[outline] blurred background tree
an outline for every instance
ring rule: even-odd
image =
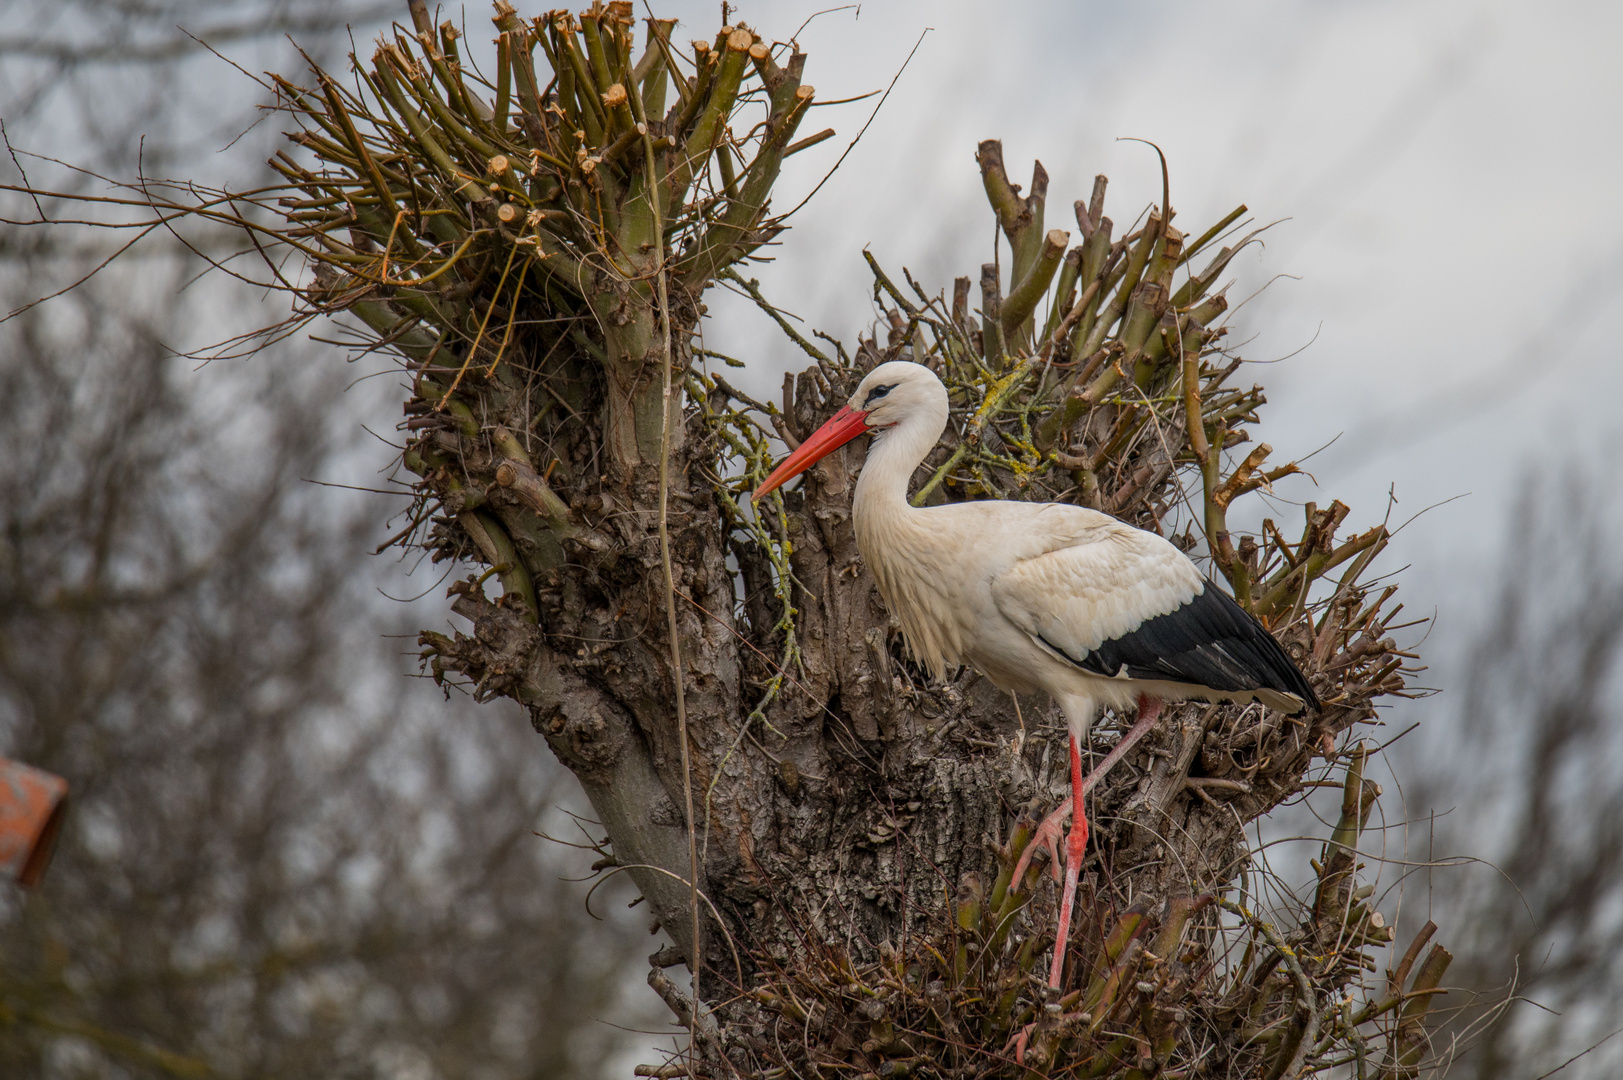
[[[1449,1033],[1468,1047],[1454,1074],[1480,1078],[1543,1074],[1588,1050],[1571,1068],[1572,1075],[1616,1076],[1623,1063],[1617,1035],[1623,1020],[1623,785],[1618,779],[1623,750],[1623,566],[1617,557],[1616,495],[1582,463],[1570,461],[1545,473],[1525,475],[1490,607],[1475,634],[1459,648],[1457,694],[1444,706],[1458,721],[1423,732],[1410,761],[1411,852],[1444,859],[1466,855],[1484,862],[1429,868],[1411,900],[1412,921],[1440,911],[1462,928],[1452,978],[1474,993],[1460,1007]]]
[[[219,277],[196,283],[202,260],[161,236],[80,289],[0,324],[0,739],[0,751],[64,775],[73,786],[73,809],[51,872],[35,894],[0,893],[0,1074],[9,1077],[243,1076],[560,1077],[607,1075],[628,1034],[602,1021],[639,1025],[649,1012],[622,1002],[624,965],[649,950],[639,914],[594,920],[573,881],[593,858],[540,839],[532,830],[568,824],[555,807],[580,807],[578,792],[516,711],[475,711],[410,673],[411,608],[378,595],[402,584],[395,563],[371,556],[397,499],[302,482],[309,478],[372,485],[366,417],[380,397],[311,343],[285,341],[257,364],[195,363],[175,351],[259,325],[257,298]],[[109,175],[191,160],[228,142],[252,121],[251,96],[209,97],[186,89],[201,67],[223,66],[173,27],[179,22],[217,46],[288,55],[284,32],[320,56],[347,48],[346,24],[378,19],[382,5],[79,2],[15,5],[0,13],[0,105],[11,139]],[[113,251],[99,237],[0,229],[0,308],[10,312],[81,277]],[[597,909],[623,910],[624,894],[611,889]]]

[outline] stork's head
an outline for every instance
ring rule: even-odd
[[[870,432],[884,432],[900,427],[932,428],[927,435],[932,444],[947,420],[948,406],[946,390],[938,377],[925,366],[909,361],[892,361],[878,365],[863,378],[847,404],[789,455],[752,496],[757,501],[856,436]]]

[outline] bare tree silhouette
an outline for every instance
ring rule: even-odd
[[[644,1014],[616,1008],[625,963],[645,947],[640,914],[596,922],[572,882],[592,860],[533,835],[552,805],[580,805],[576,781],[543,754],[517,710],[494,716],[421,680],[402,680],[417,619],[375,593],[399,577],[371,552],[397,499],[300,483],[354,473],[375,445],[357,426],[378,396],[343,392],[355,374],[313,363],[319,349],[286,341],[252,365],[196,370],[172,350],[202,332],[224,335],[255,325],[257,297],[227,280],[193,281],[206,264],[169,239],[51,305],[31,308],[0,326],[0,748],[68,777],[74,803],[53,870],[37,893],[0,895],[0,1074],[9,1077],[594,1076],[628,1036],[597,1018]],[[295,32],[318,56],[346,47],[345,22],[377,16],[378,5],[81,2],[11,6],[0,20],[8,136],[49,153],[67,143],[81,166],[126,174],[219,147],[242,116],[204,116],[194,96],[176,93],[184,56],[202,48],[173,28],[179,22],[218,44]],[[0,228],[0,313],[77,281],[115,249],[100,238]],[[5,206],[29,217],[32,201],[8,192]],[[50,166],[19,153],[30,172]]]
[[[1614,502],[1602,483],[1575,467],[1553,471],[1562,481],[1530,476],[1516,509],[1493,605],[1465,658],[1457,722],[1438,728],[1412,758],[1421,780],[1409,790],[1411,806],[1438,808],[1432,854],[1481,857],[1486,865],[1428,870],[1432,907],[1459,928],[1454,978],[1478,997],[1453,1026],[1469,1048],[1455,1067],[1457,1075],[1483,1078],[1541,1073],[1594,1046],[1562,1076],[1616,1076],[1623,1054],[1616,1040],[1596,1046],[1623,1026],[1623,920],[1623,786],[1616,781],[1623,750],[1623,717],[1617,704],[1623,647],[1623,570],[1616,559]]]

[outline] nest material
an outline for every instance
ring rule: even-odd
[[[1374,993],[1356,1006],[1347,991],[1376,967],[1368,951],[1390,944],[1393,932],[1367,903],[1373,889],[1355,880],[1356,844],[1379,789],[1362,775],[1369,752],[1360,745],[1345,764],[1343,813],[1320,856],[1314,900],[1294,926],[1278,929],[1242,902],[1211,893],[1172,892],[1161,902],[1122,904],[1090,874],[1080,887],[1065,985],[1056,991],[1042,981],[1040,955],[1051,943],[1052,907],[1033,903],[1042,869],[1032,865],[1024,882],[1013,882],[1012,871],[1032,833],[1032,820],[1022,818],[998,853],[999,874],[989,887],[978,874],[967,875],[946,909],[952,918],[928,921],[924,931],[863,965],[836,948],[810,946],[792,965],[774,964],[751,996],[760,1006],[750,1043],[751,1075],[836,1075],[942,1077],[1154,1077],[1311,1075],[1348,1066],[1356,1077],[1417,1077],[1430,1051],[1423,1020],[1451,956],[1436,944],[1416,966],[1436,927],[1428,923]]]

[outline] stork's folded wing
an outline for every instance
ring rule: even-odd
[[[1105,643],[1131,633],[1149,620],[1175,611],[1189,603],[1201,590],[1205,579],[1186,557],[1163,538],[1113,521],[1110,528],[1089,527],[1083,540],[1018,561],[992,581],[992,593],[999,610],[1016,625],[1077,661]]]
[[[1289,696],[1281,700],[1262,694],[1267,701],[1294,713],[1302,704],[1317,704],[1310,686],[1268,631],[1194,567],[1172,544],[1152,534],[1123,525],[1094,534],[1093,538],[1018,561],[991,584],[1000,612],[1044,648],[1085,670],[1102,676],[1177,682],[1224,692],[1273,689]]]

